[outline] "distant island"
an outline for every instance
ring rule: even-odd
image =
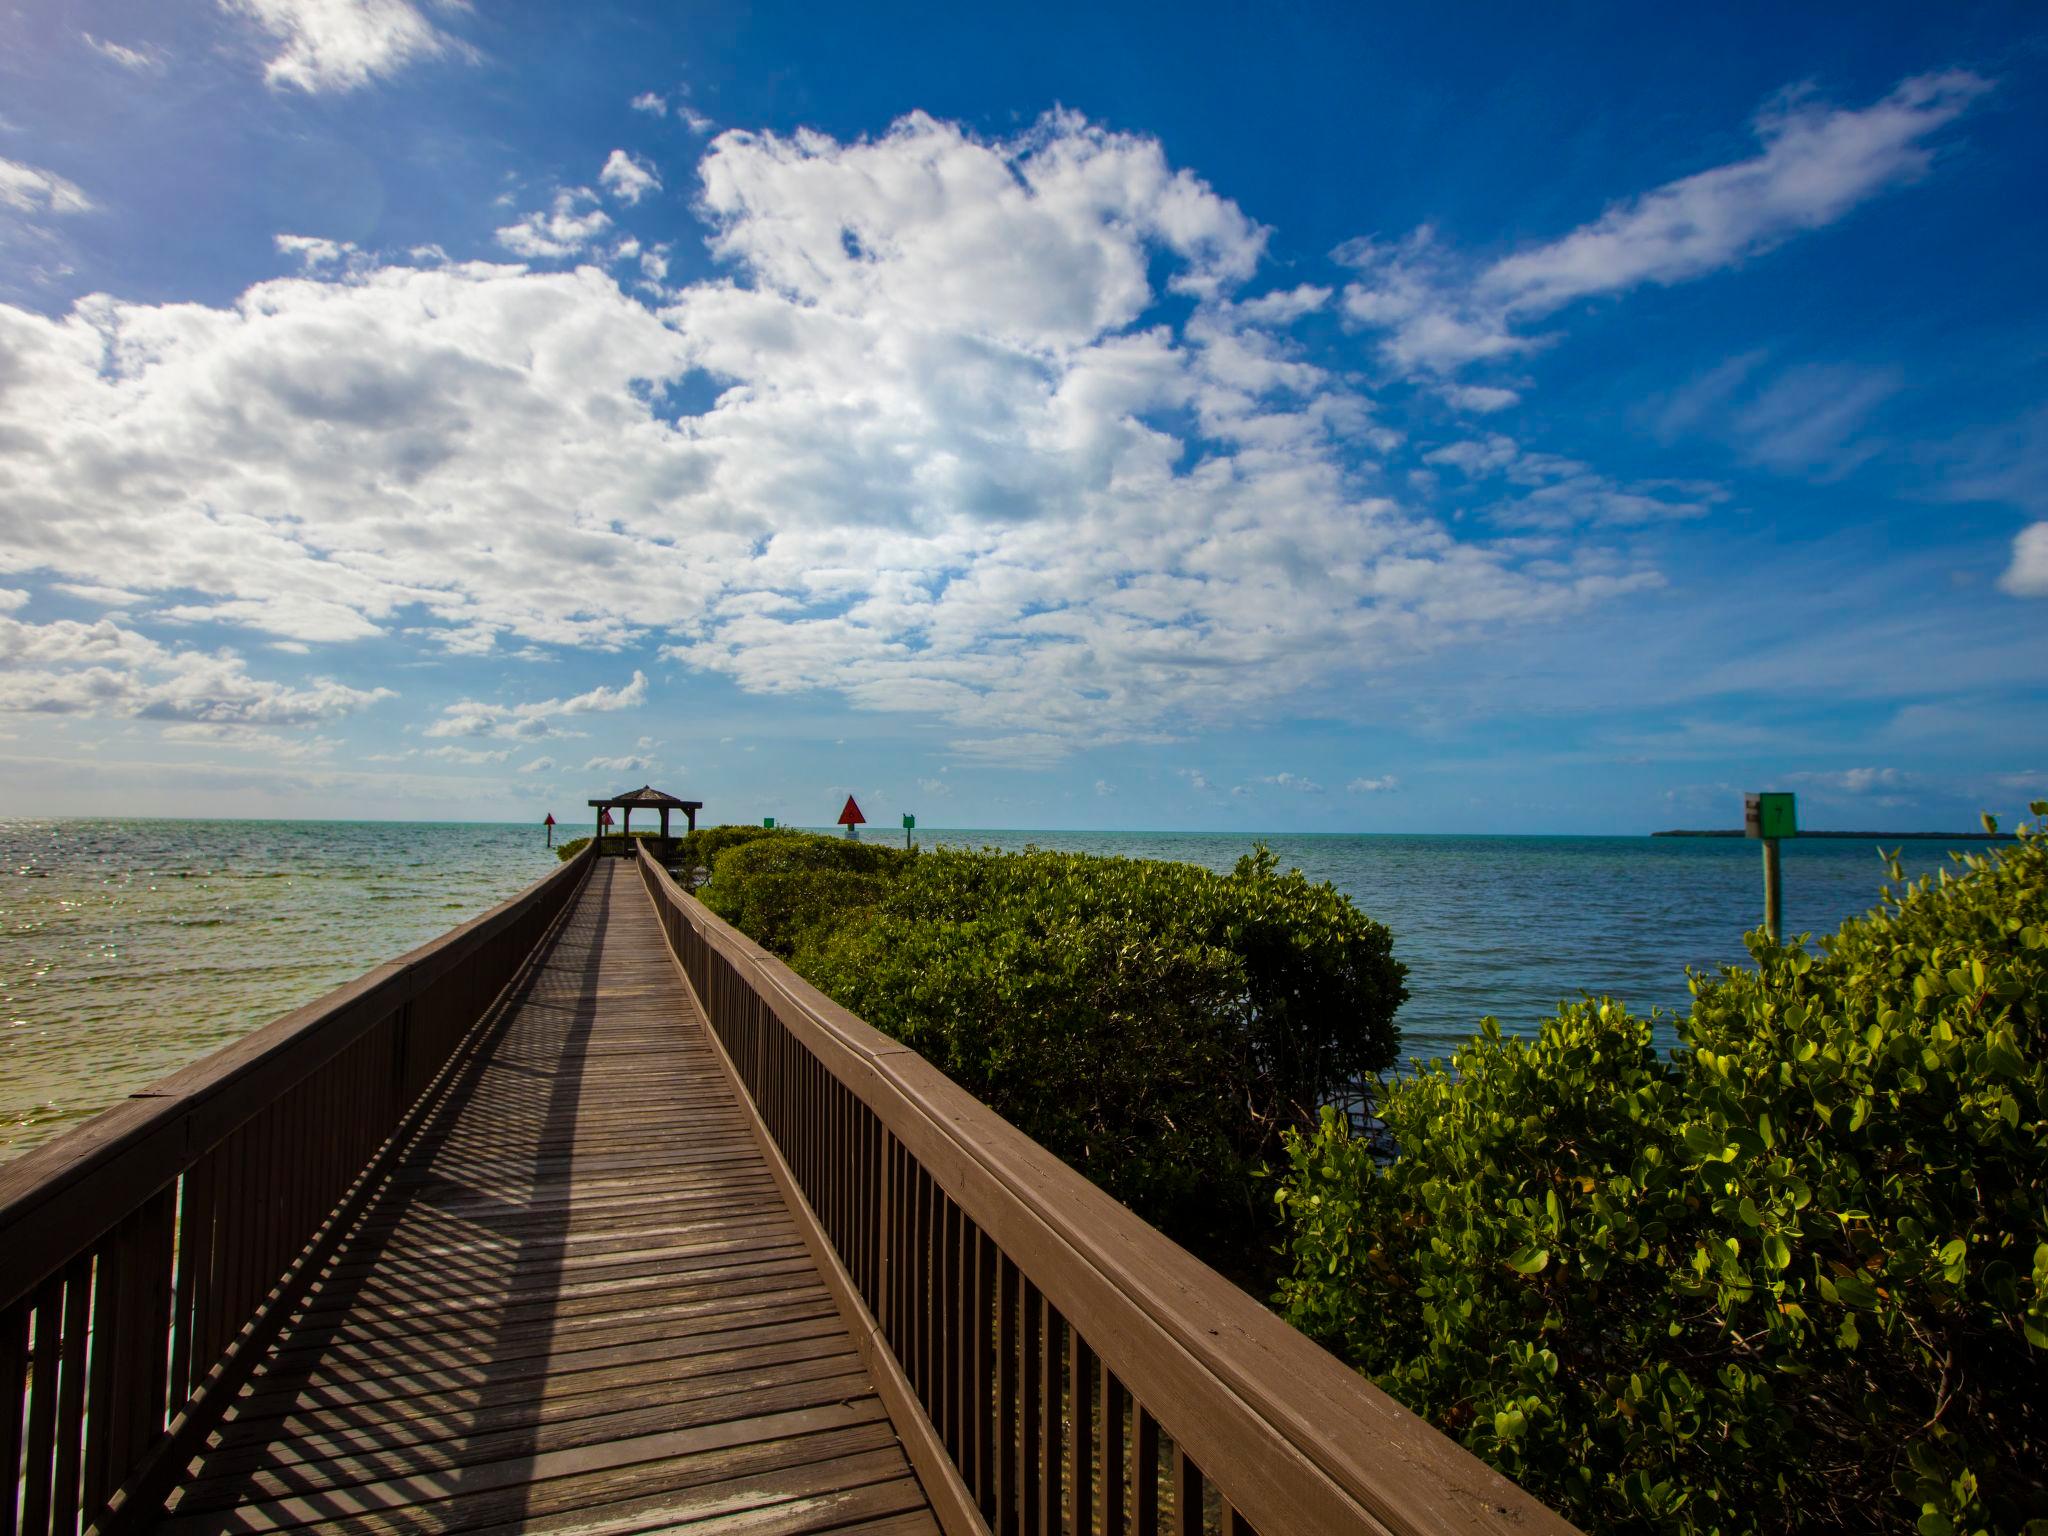
[[[1849,839],[1882,842],[1924,840],[1959,842],[2005,842],[2015,840],[2015,835],[2007,832],[1987,833],[1980,829],[1966,832],[1801,831],[1795,835],[1797,839]],[[1724,838],[1742,838],[1747,835],[1742,828],[1727,829],[1672,829],[1651,832],[1652,837]]]

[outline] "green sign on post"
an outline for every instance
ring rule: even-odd
[[[1762,841],[1765,883],[1765,927],[1773,943],[1782,943],[1782,884],[1779,849],[1779,839],[1797,836],[1795,796],[1787,792],[1760,792],[1745,795],[1745,834]]]
[[[905,834],[905,846],[908,850],[912,844],[911,833],[915,826],[915,816],[911,813],[902,813],[902,823]]]
[[[772,816],[765,816],[762,821],[763,829],[774,829],[776,826],[776,818]]]
[[[1796,795],[1786,792],[1763,792],[1746,795],[1745,800],[1745,832],[1749,837],[1771,839],[1796,836]]]

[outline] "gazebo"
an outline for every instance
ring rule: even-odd
[[[686,816],[689,831],[696,830],[696,815],[704,802],[685,800],[645,785],[638,789],[607,798],[589,800],[587,804],[596,810],[595,835],[601,849],[605,840],[604,824],[607,811],[617,807],[622,813],[619,835],[619,852],[630,853],[630,817],[634,809],[653,809],[659,812],[662,855],[666,856],[670,850],[670,812],[680,810]]]

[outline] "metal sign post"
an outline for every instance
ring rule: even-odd
[[[916,824],[915,816],[911,813],[904,813],[902,817],[902,823],[904,831],[906,852],[912,847],[912,833]]]
[[[1765,884],[1765,927],[1773,944],[1782,943],[1782,883],[1779,842],[1781,838],[1797,836],[1795,795],[1784,792],[1760,792],[1745,795],[1745,836],[1762,840]]]
[[[547,846],[552,847],[552,832],[557,822],[550,812],[546,814],[544,825],[546,829]]]

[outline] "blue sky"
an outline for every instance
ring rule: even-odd
[[[1081,8],[965,19],[947,9],[264,0],[77,6],[32,0],[0,17],[0,807],[12,812],[580,819],[585,798],[647,781],[705,801],[716,818],[825,822],[851,789],[876,820],[960,826],[1620,832],[1735,822],[1745,788],[1797,789],[1808,826],[1955,827],[2048,791],[2048,313],[2040,256],[2048,211],[2048,27],[2030,7],[1718,7],[1701,19],[1628,8]]]

